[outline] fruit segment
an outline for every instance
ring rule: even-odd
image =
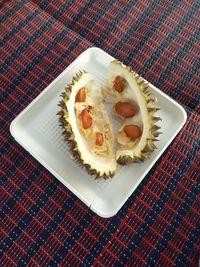
[[[67,86],[65,92],[61,94],[63,98],[60,103],[61,109],[59,113],[60,117],[60,123],[64,130],[65,140],[69,143],[70,150],[73,155],[76,162],[84,167],[90,175],[94,175],[97,178],[101,177],[105,179],[114,176],[117,165],[114,152],[114,136],[112,128],[105,110],[100,88],[89,73],[81,72],[72,78],[72,83]]]

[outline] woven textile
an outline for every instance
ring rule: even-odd
[[[200,253],[199,212],[200,203],[199,186],[199,153],[200,121],[199,108],[200,96],[199,92],[200,84],[199,60],[200,52],[199,28],[200,22],[200,2],[196,0],[157,0],[153,1],[145,0],[115,0],[109,1],[79,0],[32,0],[9,0],[0,2],[1,8],[1,89],[1,181],[0,204],[1,208],[0,237],[0,266],[7,266],[160,266],[197,266]],[[186,109],[188,118],[184,127],[115,217],[104,219],[97,216],[29,154],[12,138],[9,129],[11,121],[52,81],[82,52],[92,46],[98,46],[113,56],[134,68],[134,70],[174,99]]]

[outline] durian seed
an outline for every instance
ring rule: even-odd
[[[117,113],[123,117],[128,118],[132,117],[136,114],[138,110],[137,106],[132,104],[128,102],[122,102],[120,101],[115,104],[115,109]]]
[[[125,133],[128,138],[133,139],[139,138],[142,134],[142,132],[139,126],[135,125],[125,125],[123,129]]]
[[[92,124],[92,118],[88,110],[88,108],[84,108],[86,109],[83,109],[81,113],[82,123],[83,128],[86,129],[90,128]]]
[[[114,90],[120,93],[124,91],[126,85],[126,81],[122,76],[118,75],[117,75],[114,80],[113,85]]]
[[[96,132],[96,136],[95,145],[100,146],[102,146],[104,141],[104,138],[102,133],[100,132]]]
[[[85,102],[86,100],[86,92],[84,87],[82,87],[78,92],[76,96],[76,102]]]

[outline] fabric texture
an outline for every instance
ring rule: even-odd
[[[168,0],[164,1],[134,0],[107,0],[103,1],[87,0],[80,1],[76,0],[40,0],[15,0],[7,1],[0,2],[1,8],[1,98],[1,181],[0,203],[1,207],[0,266],[152,266],[197,266],[200,253],[199,216],[200,199],[199,190],[199,155],[200,119],[199,111],[200,93],[199,61],[200,51],[199,33],[200,17],[200,2],[196,0]],[[98,46],[127,65],[131,65],[136,72],[181,104],[187,112],[187,122],[172,143],[118,213],[112,218],[104,219],[95,214],[51,174],[12,138],[9,129],[11,121],[82,52],[91,46]]]

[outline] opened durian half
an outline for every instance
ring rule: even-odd
[[[60,122],[64,129],[64,134],[70,146],[73,155],[76,161],[85,167],[89,174],[104,178],[111,177],[115,174],[117,163],[115,159],[115,155],[113,150],[114,140],[114,136],[113,131],[105,110],[100,89],[89,73],[84,72],[80,72],[72,79],[72,83],[66,87],[65,91],[62,95],[64,99],[60,102],[61,110],[59,113],[60,117]]]
[[[118,131],[117,138],[118,143],[120,144],[116,152],[116,159],[119,164],[124,165],[133,162],[141,162],[149,158],[149,157],[156,147],[154,143],[161,132],[157,131],[161,128],[155,124],[160,118],[155,116],[155,114],[158,109],[155,105],[157,100],[152,94],[149,88],[149,84],[140,76],[134,72],[130,67],[125,67],[121,62],[114,60],[116,61],[111,62],[109,68],[109,78],[107,84],[104,88],[104,94],[105,96],[107,91],[109,96],[109,101],[113,103],[113,114],[121,119],[122,125]]]
[[[160,133],[159,128],[156,123],[160,118],[155,116],[155,112],[158,110],[155,106],[156,101],[149,89],[149,85],[138,75],[132,71],[130,67],[125,67],[122,63],[115,60],[110,63],[109,68],[108,77],[105,84],[100,88],[91,75],[86,72],[80,72],[73,77],[72,83],[68,85],[62,95],[63,99],[60,103],[61,109],[59,113],[61,126],[64,128],[64,134],[74,156],[75,160],[85,167],[89,174],[99,177],[107,178],[111,177],[115,174],[118,164],[125,165],[134,162],[141,162],[149,158],[155,147],[154,143]],[[112,105],[111,114],[107,114],[106,105]],[[115,124],[120,125],[116,130]]]

